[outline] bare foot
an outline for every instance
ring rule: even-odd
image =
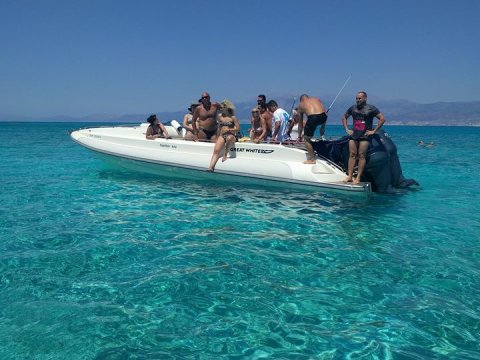
[[[225,162],[227,160],[227,156],[225,154],[222,158],[222,162]]]
[[[353,180],[352,184],[356,184],[355,185],[360,183],[360,179],[361,178],[357,177]]]
[[[205,171],[208,172],[214,172],[214,169],[209,168]]]
[[[307,160],[302,163],[306,164],[316,164],[316,160],[312,159],[313,160]]]
[[[343,182],[346,183],[352,182],[352,178],[350,177],[348,177],[344,179]]]

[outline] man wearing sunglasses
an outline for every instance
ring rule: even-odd
[[[258,106],[262,106],[262,105],[266,107],[266,96],[263,94],[261,94],[257,96],[257,104]]]
[[[220,109],[220,104],[216,103],[212,103],[210,100],[210,96],[207,92],[203,92],[199,101],[200,105],[196,107],[193,113],[192,124],[195,141],[203,141],[207,140],[214,141],[216,140],[217,126],[217,113]],[[198,129],[197,126],[197,119],[198,121]]]

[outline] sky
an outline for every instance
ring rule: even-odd
[[[180,0],[0,0],[0,113],[24,116],[85,116],[93,114],[141,114],[185,109],[190,102],[198,99],[202,91],[208,91],[214,100],[255,101],[258,94],[265,93],[269,99],[282,95],[309,93],[318,96],[336,94],[351,73],[351,78],[341,95],[354,97],[356,91],[365,90],[370,95],[386,99],[404,99],[422,103],[442,101],[480,101],[480,0],[406,0],[402,1],[300,0],[292,1],[276,0],[206,1]]]

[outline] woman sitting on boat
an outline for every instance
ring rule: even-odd
[[[209,168],[206,170],[213,172],[222,150],[223,152],[222,162],[226,161],[229,150],[236,140],[236,135],[240,130],[240,124],[234,114],[235,106],[228,100],[224,100],[221,104],[220,113],[218,119],[218,126],[217,137]]]
[[[264,118],[260,116],[260,108],[256,107],[252,109],[250,136],[251,141],[255,143],[259,143],[265,141],[267,134],[267,126]]]
[[[303,119],[300,119],[300,115],[298,111],[298,107],[293,110],[293,111],[291,115],[292,120],[289,125],[289,128],[287,132],[288,135],[290,140],[296,142],[301,142],[303,139],[302,135],[303,131]]]
[[[190,111],[184,116],[183,127],[186,131],[184,135],[185,140],[194,140],[195,136],[193,132],[192,122],[193,116],[193,112],[195,109],[199,104],[197,103],[193,103],[193,101],[188,109]]]
[[[147,120],[150,124],[151,125],[147,128],[146,135],[146,139],[148,139],[152,140],[158,138],[167,138],[167,139],[171,138],[168,132],[163,124],[159,122],[159,121],[156,115],[150,115]]]

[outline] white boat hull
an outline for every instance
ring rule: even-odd
[[[209,142],[201,142],[185,141],[173,127],[167,126],[168,131],[172,135],[172,139],[161,138],[153,140],[146,140],[145,135],[147,124],[133,127],[105,127],[81,129],[71,133],[72,139],[87,148],[109,156],[110,160],[115,162],[122,167],[164,175],[174,175],[196,177],[202,172],[202,177],[222,176],[227,175],[247,180],[260,180],[316,189],[332,189],[362,194],[368,197],[372,194],[369,182],[356,185],[342,183],[346,175],[339,167],[327,160],[318,159],[316,165],[307,165],[302,162],[306,160],[306,152],[298,148],[275,144],[256,144],[249,142],[237,142],[229,152],[227,161],[223,162],[219,160],[213,174],[205,172],[210,162],[213,150],[214,144]]]

